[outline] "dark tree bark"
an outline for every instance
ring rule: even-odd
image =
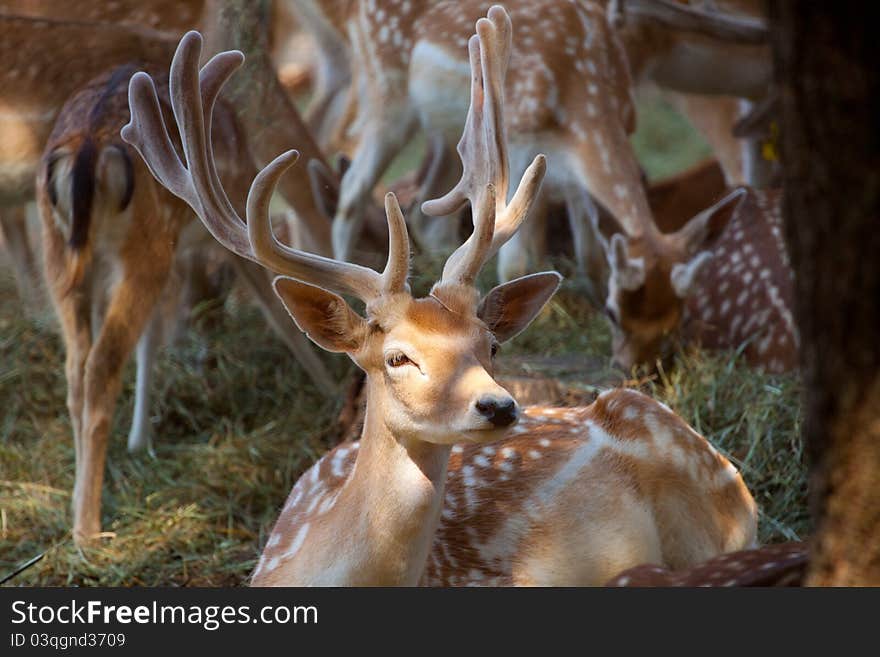
[[[217,0],[207,3],[202,22],[206,37],[205,58],[224,50],[237,49],[243,52],[246,58],[241,70],[235,73],[224,89],[224,97],[233,104],[247,134],[252,153],[260,166],[264,166],[286,149],[295,148],[301,156],[293,171],[281,179],[278,190],[294,209],[307,230],[305,249],[325,255],[331,255],[330,222],[320,211],[311,192],[306,174],[306,165],[312,159],[324,160],[323,154],[278,79],[269,52],[269,20],[271,16],[270,0]]]
[[[781,93],[782,156],[784,168],[786,235],[796,275],[797,319],[801,334],[801,363],[805,389],[803,431],[811,464],[811,509],[817,525],[807,584],[819,585],[880,585],[880,129],[880,44],[867,2],[820,3],[795,0],[774,0],[768,3],[777,80]]]

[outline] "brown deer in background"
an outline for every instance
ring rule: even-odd
[[[186,206],[156,183],[139,157],[118,136],[129,117],[127,91],[129,78],[141,67],[133,64],[119,67],[92,80],[65,103],[46,146],[39,172],[37,195],[42,220],[46,279],[61,325],[65,344],[69,410],[76,448],[76,481],[73,501],[75,538],[86,541],[100,531],[100,501],[106,448],[125,363],[137,344],[137,377],[134,415],[129,436],[129,450],[136,451],[150,447],[149,400],[154,357],[170,314],[179,304],[180,275],[190,264],[189,260],[214,243]],[[233,267],[276,330],[320,389],[330,395],[336,384],[304,337],[290,326],[261,268],[235,257]],[[246,141],[230,108],[219,102],[212,129],[219,140],[215,161],[235,204],[241,204],[254,171]],[[161,77],[162,110],[170,115],[166,80]]]
[[[23,206],[34,199],[34,183],[39,160],[58,112],[71,93],[108,68],[130,61],[165,62],[170,60],[177,35],[130,25],[92,24],[85,22],[3,13],[18,9],[34,13],[52,10],[47,2],[0,2],[0,86],[0,135],[0,218],[5,246],[10,253],[24,302],[28,305],[34,304],[33,290],[37,259],[28,240]],[[77,11],[86,11],[91,3],[78,3]],[[58,3],[50,3],[59,11]]]

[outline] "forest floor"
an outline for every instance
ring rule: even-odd
[[[258,310],[233,293],[220,308],[197,308],[190,332],[160,355],[152,410],[156,457],[128,455],[125,444],[132,411],[134,367],[130,362],[112,431],[103,499],[103,538],[94,548],[76,549],[70,537],[70,506],[74,467],[73,443],[66,409],[63,348],[50,308],[24,314],[7,267],[0,270],[0,578],[33,556],[44,555],[39,562],[13,579],[8,585],[235,586],[245,584],[286,495],[299,474],[341,438],[337,419],[344,399],[324,399],[315,389],[287,351],[266,326]],[[736,464],[760,506],[760,541],[774,542],[805,537],[811,529],[806,504],[806,469],[799,434],[800,382],[797,375],[768,375],[747,367],[737,353],[679,352],[672,366],[651,377],[637,377],[609,368],[610,338],[604,319],[586,302],[575,281],[568,281],[532,326],[499,354],[501,375],[516,386],[525,380],[556,381],[548,394],[561,404],[586,403],[601,389],[614,385],[637,387],[669,405]],[[663,105],[653,100],[634,141],[649,176],[664,175],[686,167],[707,152],[686,124]],[[329,355],[324,359],[341,380],[351,380],[355,368],[345,357]],[[421,290],[437,272],[437,262],[418,261],[413,288]],[[541,385],[523,388],[530,395]]]

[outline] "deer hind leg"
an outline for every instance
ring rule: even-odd
[[[268,323],[291,351],[319,390],[329,396],[338,393],[338,386],[306,336],[298,329],[276,296],[264,269],[260,266],[238,257],[231,258],[237,276],[242,280],[257,303]]]
[[[333,221],[332,234],[334,257],[343,260],[349,260],[364,219],[362,208],[370,199],[373,190],[383,174],[411,137],[417,125],[415,114],[406,106],[389,100],[387,105],[368,106],[362,138],[356,149],[350,166],[341,180],[339,204]],[[402,97],[406,98],[405,89]]]
[[[162,337],[163,319],[157,308],[149,319],[146,326],[137,343],[136,354],[136,379],[134,408],[131,427],[128,438],[128,451],[132,453],[138,453],[146,451],[153,455],[152,432],[150,424],[150,399],[154,375],[155,357]]]
[[[42,239],[44,258],[44,275],[48,292],[58,318],[65,347],[65,374],[67,385],[67,404],[74,440],[77,478],[82,459],[82,424],[85,364],[92,346],[91,318],[91,297],[86,293],[87,287],[81,283],[88,282],[88,277],[77,286],[69,289],[67,263],[68,254],[65,238],[56,227],[45,195],[38,188],[38,203],[43,226]]]
[[[513,574],[514,583],[519,586],[600,586],[627,568],[647,563],[664,565],[661,540],[653,513],[634,493],[622,491],[620,481],[610,480],[599,471],[579,475],[590,482],[589,497],[583,497],[584,486],[580,481],[574,482],[549,507],[526,537]],[[566,514],[570,513],[571,505],[582,508],[583,521],[578,523],[566,522]],[[584,498],[590,501],[584,509]]]
[[[73,499],[74,525],[74,537],[77,542],[86,542],[100,532],[101,498],[108,440],[115,407],[121,387],[123,369],[155,307],[170,270],[171,252],[170,244],[166,253],[151,253],[127,269],[123,278],[111,291],[103,322],[85,365],[84,390],[81,448]]]
[[[31,309],[38,291],[38,273],[37,260],[28,238],[26,206],[23,204],[17,207],[0,208],[0,229],[9,258],[11,262],[20,299],[25,302],[25,308]]]
[[[65,345],[65,373],[67,385],[67,397],[66,401],[73,431],[77,474],[82,461],[82,426],[85,366],[92,344],[92,337],[90,325],[90,310],[88,300],[78,289],[63,296],[56,294],[54,287],[52,291]]]

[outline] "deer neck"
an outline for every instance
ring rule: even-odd
[[[333,510],[327,515],[315,534],[317,560],[306,566],[316,577],[304,576],[309,582],[334,585],[417,585],[421,577],[439,521],[450,446],[427,443],[412,436],[395,435],[387,425],[381,384],[371,386],[368,381],[366,417],[354,469],[344,484]],[[334,555],[334,563],[318,563],[328,555]]]

